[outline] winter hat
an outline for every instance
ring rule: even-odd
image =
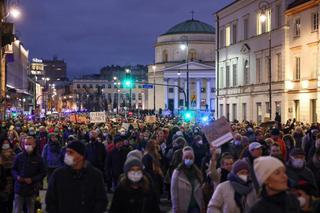
[[[254,151],[252,150],[260,148],[263,146],[261,144],[257,142],[254,142],[250,144],[249,147],[249,151]]]
[[[71,143],[67,145],[67,148],[71,149],[75,151],[80,154],[80,155],[85,156],[85,145],[79,141],[75,141],[71,142]]]
[[[247,162],[244,160],[237,160],[232,166],[232,172],[233,174],[237,174],[240,171],[245,169],[245,170],[249,171],[249,167]]]
[[[134,157],[140,160],[142,160],[143,156],[142,152],[137,149],[131,151],[127,154],[127,158]]]
[[[271,135],[275,136],[279,136],[280,134],[280,130],[276,128],[273,128],[271,131]]]
[[[131,156],[127,158],[124,164],[124,169],[123,167],[124,173],[128,173],[128,172],[133,166],[137,166],[141,168],[142,170],[143,164],[142,166],[142,161],[139,159],[133,156]]]
[[[190,153],[193,155],[193,159],[194,157],[194,152],[192,148],[193,147],[187,146],[185,146],[182,151],[183,153],[183,160],[187,154]]]
[[[274,157],[268,156],[263,156],[265,157],[260,157],[254,160],[254,169],[256,177],[260,186],[262,186],[264,183],[270,176],[273,172],[279,168],[284,167],[284,165],[281,161]]]

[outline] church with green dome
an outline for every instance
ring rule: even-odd
[[[159,35],[155,43],[155,63],[150,65],[148,71],[148,81],[163,85],[155,86],[155,90],[151,89],[148,90],[148,108],[153,110],[154,106],[157,112],[160,108],[163,110],[169,110],[176,113],[187,108],[191,110],[214,112],[215,108],[215,28],[209,24],[203,22],[192,18],[177,24],[172,27],[163,34]],[[186,99],[182,89],[187,96]]]

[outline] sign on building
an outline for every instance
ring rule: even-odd
[[[33,57],[32,62],[30,66],[31,74],[34,75],[43,75],[44,73],[44,65],[42,60],[40,59],[34,58]]]
[[[102,123],[106,122],[106,113],[104,112],[90,112],[90,123]]]

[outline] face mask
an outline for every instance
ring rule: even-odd
[[[203,144],[203,141],[201,140],[197,142],[199,143],[197,144]]]
[[[221,148],[217,148],[219,149],[216,149],[216,154],[220,155],[221,153]]]
[[[245,182],[249,181],[248,180],[248,176],[246,175],[238,175],[239,178]]]
[[[294,168],[302,168],[304,165],[304,160],[298,159],[292,159],[292,164]]]
[[[30,153],[34,150],[33,149],[32,145],[25,145],[24,147],[26,151],[26,152]]]
[[[143,175],[142,171],[134,172],[136,171],[130,171],[129,173],[128,171],[128,176],[129,180],[135,183],[139,182],[139,181],[142,179]]]
[[[191,167],[193,163],[193,160],[189,159],[185,159],[184,162],[184,163],[187,167]]]
[[[1,148],[5,150],[10,148],[10,145],[8,144],[3,144],[2,146],[3,147]]]
[[[241,145],[241,141],[237,140],[233,143],[238,146]]]
[[[74,164],[74,157],[70,156],[72,155],[66,154],[65,153],[64,162],[65,164],[69,166],[73,166]]]

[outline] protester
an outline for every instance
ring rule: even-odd
[[[137,158],[133,155],[129,155],[124,165],[124,171],[125,175],[121,178],[119,184],[116,189],[113,198],[109,212],[112,213],[149,213],[151,212],[160,213],[160,207],[159,209],[158,199],[156,194],[152,187],[152,184],[146,175],[143,174],[142,165],[141,159]]]
[[[0,204],[0,208],[1,212],[6,213],[12,213],[13,208],[14,192],[14,182],[12,174],[12,170],[15,157],[15,155],[12,144],[10,143],[8,139],[4,139],[4,140],[0,142],[0,163],[2,168],[1,169],[1,181],[2,181],[0,189],[0,197],[1,201]]]
[[[63,164],[63,162],[61,160],[61,154],[62,148],[60,142],[59,142],[56,134],[54,133],[50,133],[49,136],[49,141],[44,147],[42,153],[42,157],[46,166],[47,172],[47,178],[49,182],[51,176],[55,169],[56,169],[62,166]]]
[[[268,156],[257,158],[254,162],[254,170],[260,187],[262,187],[261,198],[249,211],[251,213],[298,213],[300,208],[300,204],[295,196],[287,192],[288,188],[287,182],[288,178],[286,172],[284,164],[279,160],[273,157]]]
[[[171,194],[172,208],[174,213],[180,213],[184,212],[191,213],[203,213],[205,210],[203,196],[201,188],[202,176],[201,171],[194,164],[194,153],[192,148],[188,146],[183,148],[183,158],[182,156],[183,161],[174,171],[172,176],[171,185]]]
[[[105,212],[108,202],[104,186],[104,183],[102,173],[97,169],[90,165],[85,159],[85,145],[78,141],[74,141],[67,145],[64,161],[66,166],[57,169],[52,175],[49,184],[45,200],[46,204],[46,211],[49,213],[71,212],[84,213],[92,212],[97,213],[101,213]]]
[[[228,180],[218,185],[208,205],[207,213],[214,213],[218,212],[225,213],[236,213],[247,212],[254,204],[257,198],[256,193],[251,182],[249,174],[249,168],[248,163],[244,160],[237,160],[232,166],[232,170],[228,176]]]
[[[13,175],[15,182],[14,187],[15,199],[14,197],[15,206],[14,213],[21,213],[24,205],[25,205],[28,212],[34,212],[35,199],[39,189],[42,181],[45,176],[45,166],[43,160],[39,154],[38,154],[36,142],[34,136],[28,136],[25,140],[24,147],[24,151],[16,156],[12,170]]]

